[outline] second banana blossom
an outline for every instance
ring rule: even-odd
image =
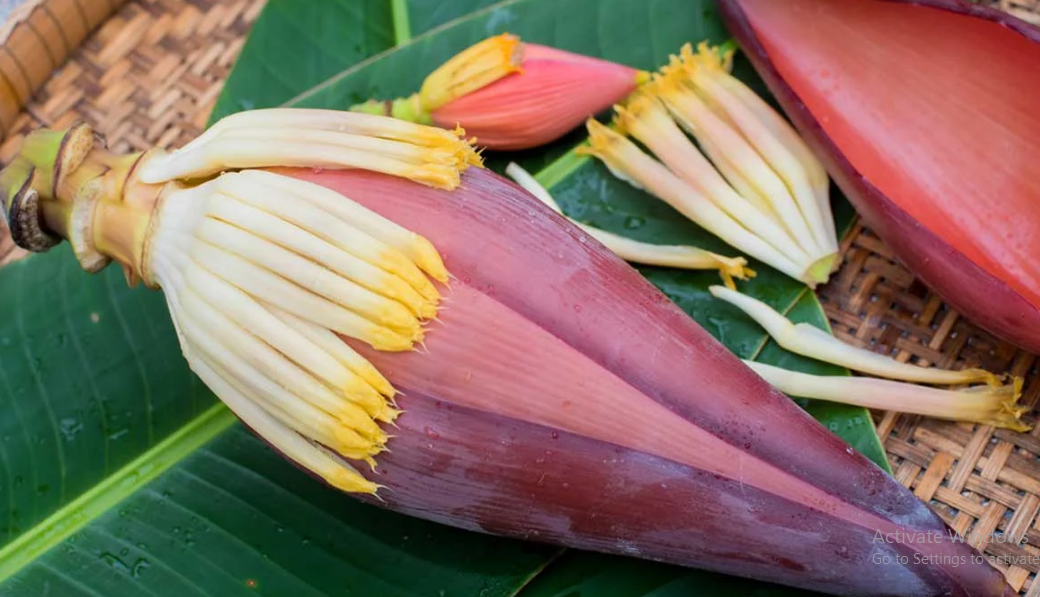
[[[405,120],[435,125],[450,129],[460,125],[476,138],[478,145],[495,150],[515,150],[536,147],[553,141],[579,126],[586,118],[604,110],[622,99],[648,78],[648,73],[623,65],[541,45],[523,42],[515,35],[503,34],[482,41],[459,53],[428,76],[418,92],[408,97],[385,101],[372,100],[351,107],[355,111],[389,115]]]

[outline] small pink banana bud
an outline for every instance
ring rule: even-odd
[[[461,52],[428,76],[418,94],[389,102],[371,101],[352,107],[357,111],[386,113],[402,119],[434,124],[449,129],[460,125],[482,145],[494,150],[513,150],[530,148],[552,142],[578,126],[586,119],[623,99],[648,77],[646,72],[615,63],[540,45],[521,42],[515,35],[503,34],[485,40]]]

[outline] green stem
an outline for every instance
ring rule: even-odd
[[[537,182],[547,189],[551,189],[554,186],[567,178],[590,160],[590,156],[586,154],[579,154],[577,149],[586,143],[583,143],[570,150],[536,173],[534,177]]]
[[[409,19],[407,0],[390,0],[391,4],[391,10],[394,33],[395,45],[400,45],[410,41],[412,37]]]
[[[723,56],[727,53],[731,51],[735,51],[739,49],[739,45],[734,38],[730,38],[718,46],[717,50],[719,55]]]

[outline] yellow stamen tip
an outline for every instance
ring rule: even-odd
[[[484,40],[464,50],[445,63],[426,78],[420,91],[420,96],[423,108],[428,112],[433,111],[457,99],[482,88],[510,74],[520,72],[523,58],[523,45],[517,36],[506,33]]]
[[[634,93],[624,107],[615,107],[620,122],[623,126],[632,119],[637,119],[650,110],[657,106],[657,99],[646,91],[643,91]]]
[[[458,169],[450,166],[435,164],[425,164],[409,169],[405,175],[409,179],[432,187],[447,190],[451,190],[457,187],[460,183],[460,178]]]
[[[589,136],[587,149],[579,148],[579,153],[583,152],[593,155],[599,155],[608,151],[617,141],[622,135],[597,120],[591,118],[586,121],[586,126]]]
[[[325,480],[334,487],[347,492],[366,493],[375,495],[380,486],[367,480],[354,470],[343,468],[335,468],[325,476]]]
[[[432,320],[436,318],[437,312],[437,306],[433,303],[426,303],[420,306],[419,317],[425,320]]]
[[[384,407],[380,412],[375,415],[375,419],[388,424],[394,424],[394,421],[404,412],[385,404]]]

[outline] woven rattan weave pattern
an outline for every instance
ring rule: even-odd
[[[59,127],[81,118],[91,123],[119,150],[179,145],[200,132],[248,30],[266,0],[33,0],[15,18],[32,19],[37,34],[64,27],[64,35],[39,37],[66,41],[34,55],[47,56],[53,74],[19,114],[16,108],[4,117],[5,100],[0,102],[0,121],[5,135],[0,150],[0,163],[15,153],[25,133],[40,125]],[[957,531],[983,541],[993,530],[1026,537],[1024,547],[995,542],[978,546],[994,557],[1040,555],[1040,431],[1022,434],[879,411],[874,417],[897,478],[948,520]],[[904,360],[947,367],[978,366],[1028,377],[1023,403],[1035,406],[1040,395],[1036,358],[997,340],[958,316],[894,260],[889,250],[867,229],[857,224],[843,242],[844,264],[831,282],[819,292],[836,335]],[[12,50],[0,52],[0,94],[25,94],[38,76],[25,64],[11,61]],[[1002,566],[1011,584],[1027,595],[1040,597],[1036,565]],[[1040,25],[1040,0],[998,0],[992,4]],[[0,30],[0,40],[29,47],[36,43],[30,34]],[[0,262],[20,256],[5,232],[0,229]],[[73,43],[101,21],[101,26],[76,50]],[[60,64],[71,53],[70,62],[56,70],[50,64]],[[1025,418],[1031,422],[1038,418],[1035,410]]]
[[[7,133],[0,148],[0,162],[6,163],[18,148],[25,133],[43,125],[60,128],[80,118],[92,124],[115,150],[137,150],[155,146],[178,146],[200,133],[251,25],[263,6],[265,0],[137,0],[125,3],[121,0],[40,0],[24,8],[47,26],[54,27],[68,15],[70,36],[110,9],[88,9],[93,5],[124,5],[108,18],[54,74],[6,128]],[[0,262],[20,255],[5,232],[0,232]],[[4,55],[0,50],[0,96],[4,95]],[[16,67],[9,80],[18,80],[23,70],[33,74],[29,66]],[[61,11],[57,6],[71,3],[86,8]],[[64,45],[56,42],[50,53],[60,56]],[[61,40],[68,36],[57,35],[47,39]],[[4,119],[0,105],[0,125]]]

